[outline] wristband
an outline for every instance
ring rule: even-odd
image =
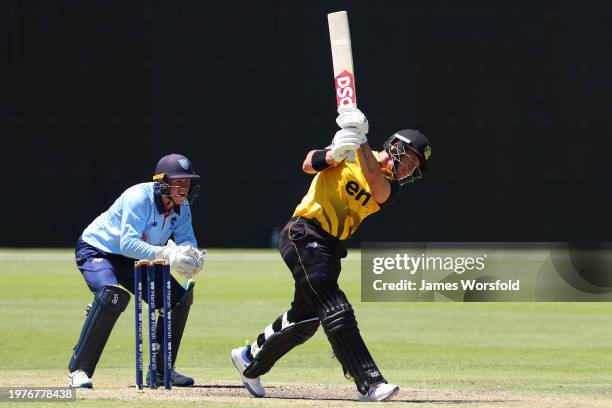
[[[311,159],[311,163],[312,167],[314,170],[319,172],[324,170],[331,166],[326,160],[326,156],[327,152],[331,149],[325,149],[321,150],[318,150],[314,152]]]

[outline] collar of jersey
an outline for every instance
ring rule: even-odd
[[[163,214],[167,212],[160,193],[159,191],[155,191],[154,194],[154,198],[157,209],[160,214]],[[173,208],[174,212],[175,212],[180,215],[180,206],[175,205]]]

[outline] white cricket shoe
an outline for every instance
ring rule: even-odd
[[[246,377],[242,374],[246,369],[250,363],[248,356],[249,345],[246,347],[236,348],[231,351],[231,359],[234,365],[240,374],[243,383],[246,389],[255,397],[260,398],[265,396],[265,390],[260,381],[259,377],[252,379]]]
[[[399,386],[394,384],[389,384],[381,382],[377,382],[370,385],[368,392],[364,395],[358,392],[358,400],[362,402],[377,402],[386,401],[390,399],[399,392]]]
[[[82,370],[77,370],[69,374],[69,388],[93,388],[93,382],[86,373]]]

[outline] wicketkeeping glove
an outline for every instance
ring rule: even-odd
[[[207,255],[207,250],[201,250],[201,251],[194,247],[189,243],[182,243],[178,246],[185,248],[185,253],[191,256],[195,259],[195,264],[191,272],[190,276],[184,276],[188,278],[193,278],[199,275],[203,269],[205,258],[206,253]]]
[[[171,240],[169,240],[166,246],[162,247],[156,254],[156,259],[164,259],[168,260],[170,264],[170,268],[182,276],[189,278],[191,277],[196,266],[197,258],[192,252],[191,246],[178,246]]]

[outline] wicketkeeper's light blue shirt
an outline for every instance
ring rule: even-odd
[[[193,232],[191,211],[187,201],[177,209],[166,211],[160,195],[154,191],[154,182],[138,184],[127,189],[111,206],[107,211],[99,215],[84,231],[82,235],[83,241],[107,253],[117,254],[136,259],[154,259],[156,254],[167,242],[172,234],[177,244],[188,242],[197,248],[197,242]]]

